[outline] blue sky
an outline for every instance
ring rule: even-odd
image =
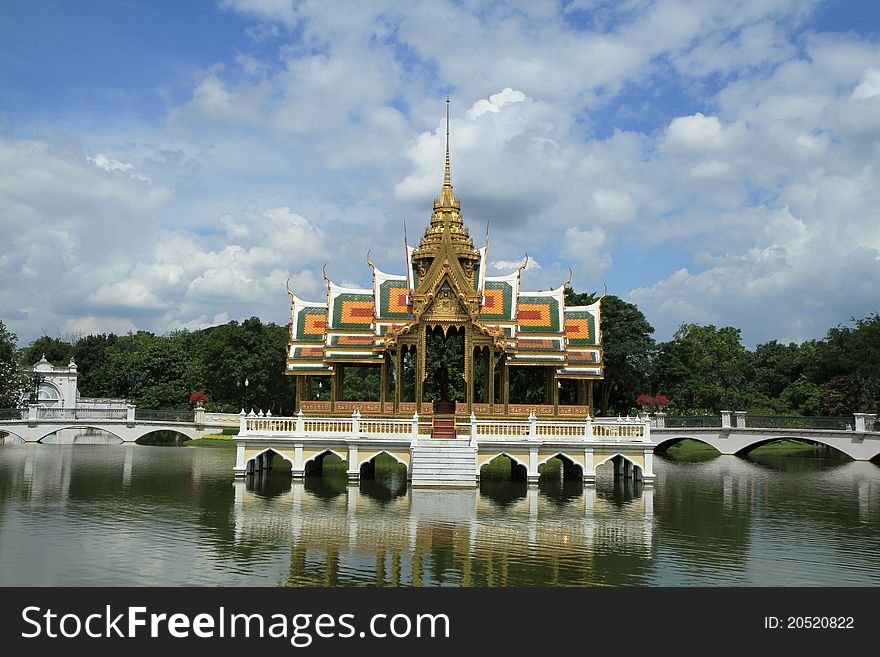
[[[451,95],[453,183],[477,243],[491,224],[490,258],[496,274],[511,270],[528,251],[535,264],[522,276],[525,289],[556,287],[573,271],[578,290],[608,290],[640,306],[663,341],[683,322],[738,326],[746,343],[820,338],[829,327],[880,310],[880,5],[874,2],[595,0],[564,2],[291,2],[284,0],[45,2],[11,0],[0,6],[0,253],[0,317],[25,343],[41,335],[197,328],[254,315],[284,324],[289,316],[285,280],[304,298],[323,297],[322,265],[339,284],[370,285],[366,251],[383,271],[403,272],[403,220],[416,243],[441,182],[446,94]]]

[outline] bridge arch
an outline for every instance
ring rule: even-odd
[[[831,449],[836,453],[841,454],[851,459],[856,458],[851,454],[847,453],[845,449],[841,447],[839,443],[835,444],[833,441],[822,440],[820,436],[813,437],[793,436],[776,436],[766,437],[762,437],[755,440],[744,446],[735,453],[738,456],[745,455],[762,446],[784,441],[789,440],[793,440],[810,443],[819,446],[823,446]],[[880,445],[878,445],[878,454],[874,456],[880,455]]]
[[[279,456],[283,460],[288,462],[293,469],[293,462],[286,454],[271,447],[268,447],[246,458],[245,467],[248,472],[253,472],[258,464],[268,456],[270,461],[275,455]]]
[[[149,438],[154,434],[165,433],[171,433],[179,437],[176,444],[179,444],[184,441],[192,439],[192,436],[184,432],[174,428],[163,428],[152,428],[138,436],[134,442],[143,445],[156,445],[165,446],[169,444],[165,442],[155,442]]]
[[[45,433],[38,438],[36,442],[43,444],[48,444],[43,442],[47,437],[61,431],[72,431],[95,430],[106,433],[116,438],[119,444],[124,443],[124,438],[114,431],[101,426],[76,424],[69,426],[53,426],[47,431],[45,426],[38,431],[46,431]]]
[[[332,448],[325,448],[303,460],[302,468],[305,475],[323,475],[323,462],[326,457],[332,454],[337,457],[343,462],[347,462],[347,454],[336,450]]]
[[[661,453],[666,451],[671,447],[683,441],[688,440],[699,442],[712,448],[721,453],[713,443],[698,436],[671,436],[673,437],[664,438],[659,442],[655,444],[654,453]]]
[[[386,449],[382,449],[369,453],[369,455],[359,459],[358,468],[359,468],[383,454],[393,458],[396,462],[405,466],[409,469],[410,464],[408,458],[406,460],[400,455]]]
[[[546,464],[554,458],[558,458],[562,463],[562,468],[561,473],[564,479],[569,480],[583,480],[584,468],[576,459],[562,451],[560,451],[539,460],[538,466]],[[544,477],[543,472],[540,477]]]
[[[528,473],[528,463],[518,456],[505,451],[498,452],[487,455],[479,455],[477,476],[482,478],[482,470],[500,458],[505,457],[510,460],[511,465],[510,472],[510,476],[511,480],[523,480],[527,479]]]
[[[595,462],[595,470],[598,470],[600,467],[613,460],[619,458],[631,464],[634,472],[638,472],[640,477],[643,473],[643,466],[637,462],[620,452],[614,453],[616,454],[603,455],[603,457]]]
[[[13,431],[9,431],[7,428],[3,428],[0,433],[5,435],[0,436],[0,446],[5,445],[21,445],[25,443],[25,440],[23,436]]]

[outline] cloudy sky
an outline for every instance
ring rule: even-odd
[[[559,286],[572,267],[575,290],[611,292],[639,305],[663,341],[683,322],[738,326],[746,343],[821,337],[829,327],[880,311],[880,2],[781,0],[660,0],[540,2],[293,2],[289,0],[201,0],[184,2],[5,0],[0,9],[0,317],[24,344],[41,335],[198,328],[254,315],[283,324],[290,318],[285,281],[303,298],[323,298],[322,265],[339,284],[370,285],[366,254],[384,271],[403,274],[403,220],[417,243],[442,180],[445,98],[451,96],[452,181],[478,246],[489,222],[492,274],[510,271],[528,251],[534,265],[522,275],[525,289]]]

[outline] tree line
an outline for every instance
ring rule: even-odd
[[[824,339],[785,344],[774,339],[748,350],[742,343],[740,328],[683,323],[669,341],[657,343],[653,337],[654,330],[638,307],[610,294],[602,300],[602,329],[605,379],[594,385],[594,407],[598,415],[630,414],[638,410],[659,410],[662,406],[644,404],[645,400],[668,401],[661,409],[676,415],[716,414],[721,410],[744,410],[757,415],[839,415],[880,411],[880,315],[874,315],[829,329]],[[294,379],[284,375],[288,328],[254,318],[194,331],[176,331],[160,336],[143,330],[125,335],[99,334],[64,338],[45,336],[18,350],[15,337],[0,320],[0,408],[16,407],[32,383],[21,374],[44,356],[55,365],[66,365],[72,358],[78,366],[80,394],[84,397],[125,398],[144,408],[187,408],[194,393],[204,393],[208,410],[237,411],[244,407],[268,410],[277,415],[291,412],[294,401]],[[346,373],[344,397],[350,399],[372,398],[372,387],[378,391],[378,371],[351,371]],[[438,363],[426,363],[431,377],[461,357],[433,349]],[[566,289],[567,305],[587,305],[597,298],[595,294],[578,292]],[[446,385],[459,385],[455,376],[449,376]],[[543,395],[543,387],[537,386],[534,394]],[[528,399],[528,390],[517,394]]]

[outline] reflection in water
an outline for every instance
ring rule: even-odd
[[[477,490],[410,489],[398,469],[351,485],[343,475],[294,481],[278,471],[235,482],[230,474],[234,455],[231,451],[130,445],[88,447],[29,445],[0,448],[0,585],[322,585],[432,586],[611,585],[880,585],[880,468],[871,463],[834,461],[821,454],[794,460],[719,456],[697,463],[657,457],[655,488],[614,479],[611,469],[600,470],[595,487],[555,478],[530,488],[523,482],[483,481]]]
[[[396,481],[364,481],[359,485],[347,485],[344,477],[306,478],[305,482],[292,481],[286,494],[274,496],[266,506],[271,477],[234,482],[236,544],[265,543],[290,544],[290,566],[282,582],[291,585],[501,585],[586,585],[613,582],[602,563],[626,555],[631,572],[612,575],[614,580],[635,581],[651,572],[653,489],[616,494],[612,479],[606,493],[578,483],[554,481],[535,489],[519,483],[505,487],[503,482],[485,482],[480,490],[430,489],[401,489]]]

